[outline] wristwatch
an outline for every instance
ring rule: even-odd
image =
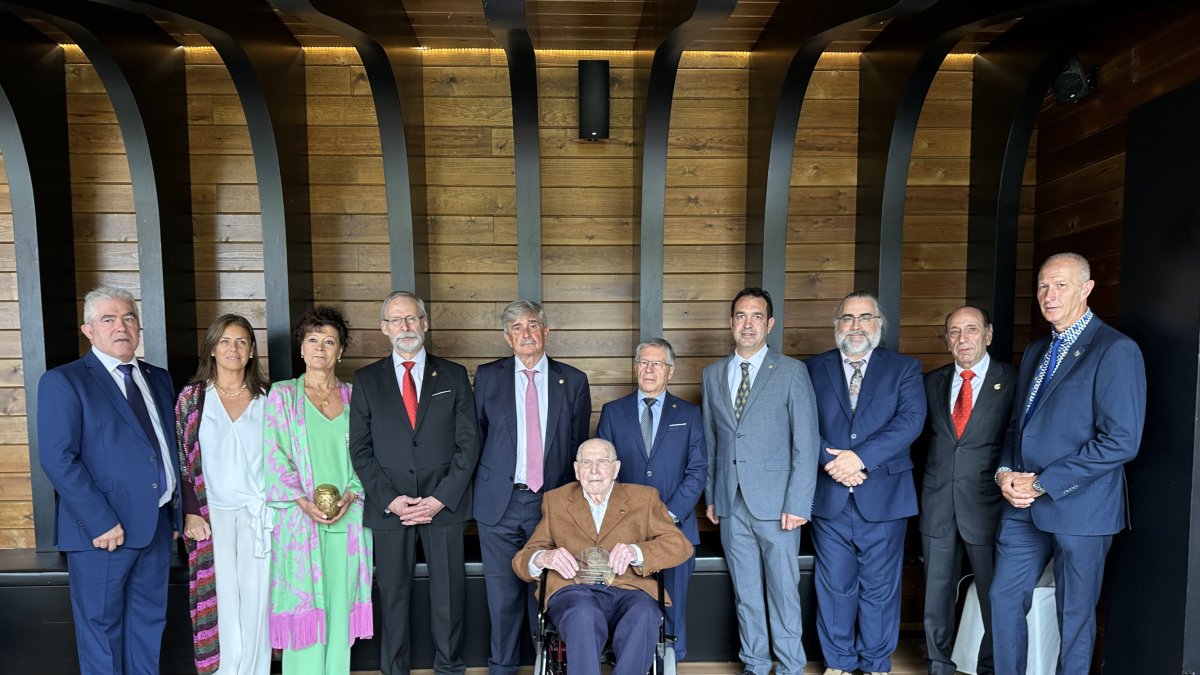
[[[1040,495],[1045,494],[1046,491],[1041,484],[1040,480],[1035,480],[1032,486],[1033,490]]]

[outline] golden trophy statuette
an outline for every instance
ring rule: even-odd
[[[326,517],[331,519],[337,515],[340,509],[338,505],[341,495],[337,487],[331,484],[321,484],[316,487],[313,501],[316,506]]]

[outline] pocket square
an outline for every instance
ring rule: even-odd
[[[452,392],[452,390],[443,390],[432,394],[432,397],[435,397]]]
[[[689,424],[687,423],[675,423],[667,425],[670,427],[685,427]]]

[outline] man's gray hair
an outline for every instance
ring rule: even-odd
[[[541,304],[533,301],[523,299],[519,299],[506,306],[501,316],[502,330],[507,331],[510,324],[523,316],[532,315],[536,315],[544,328],[548,326],[544,310]]]
[[[640,360],[643,349],[649,347],[657,347],[665,349],[667,356],[667,363],[670,367],[675,365],[676,356],[672,346],[668,341],[662,338],[650,338],[638,344],[635,353],[634,359],[635,363]]]
[[[843,315],[843,308],[848,301],[855,299],[862,299],[871,300],[875,306],[875,314],[879,323],[880,334],[881,338],[886,332],[888,325],[888,320],[881,307],[876,296],[868,291],[858,290],[847,294],[840,302],[833,316],[832,320],[835,327],[839,322],[839,317]]]
[[[392,301],[398,298],[405,297],[414,300],[419,312],[422,317],[427,317],[426,307],[423,300],[411,292],[401,290],[397,290],[390,293],[383,301],[380,312],[381,317],[381,321],[387,321],[389,317],[387,315],[387,308]]]
[[[607,440],[600,438],[592,438],[585,441],[578,447],[575,459],[578,461],[585,447],[592,446],[599,446],[605,448],[610,458],[616,460],[617,456],[615,446]]]
[[[1049,256],[1043,263],[1039,269],[1039,274],[1042,269],[1055,262],[1070,262],[1076,265],[1079,271],[1079,282],[1083,283],[1091,279],[1090,272],[1090,263],[1085,257],[1077,253],[1071,252],[1063,252]]]
[[[134,316],[138,318],[138,309],[134,296],[127,290],[111,286],[100,286],[87,293],[84,300],[83,319],[83,324],[91,324],[95,317],[96,306],[103,302],[111,300],[122,300],[127,302],[131,305]]]

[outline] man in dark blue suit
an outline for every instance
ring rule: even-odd
[[[694,546],[699,543],[695,508],[707,480],[707,454],[700,407],[671,395],[666,391],[675,366],[675,354],[669,342],[659,337],[638,344],[634,361],[638,391],[603,405],[596,436],[614,443],[621,468],[618,478],[621,483],[634,483],[655,487],[672,517],[693,546],[693,554],[685,563],[664,572],[664,582],[673,603],[666,610],[666,631],[676,636],[674,647],[677,660],[686,657],[686,612],[689,580],[695,566]]]
[[[995,479],[1007,501],[998,529],[995,576],[991,590],[993,642],[996,674],[1025,674],[1028,639],[1026,619],[1037,580],[1052,557],[1061,644],[1058,673],[1088,673],[1095,639],[1095,608],[1099,599],[1105,559],[1113,536],[1128,524],[1124,464],[1136,457],[1143,428],[1146,402],[1145,370],[1138,344],[1095,317],[1086,301],[1094,285],[1086,258],[1067,252],[1049,257],[1038,272],[1037,297],[1042,314],[1053,327],[1053,334],[1036,339],[1025,352],[1019,369],[1017,399]]]
[[[531,626],[536,614],[534,585],[521,580],[512,572],[512,559],[528,540],[541,517],[542,494],[574,480],[573,462],[578,446],[589,437],[591,402],[587,377],[582,371],[545,356],[545,344],[550,330],[542,307],[536,302],[517,300],[507,306],[501,318],[505,339],[515,355],[479,366],[475,374],[475,402],[483,448],[474,479],[474,516],[478,527],[491,626],[489,675],[513,675],[519,667],[519,639],[522,626]]]
[[[818,602],[818,633],[829,675],[840,675],[860,669],[866,673],[887,673],[891,667],[891,656],[898,643],[902,554],[907,519],[918,512],[910,447],[922,430],[927,406],[919,361],[878,347],[887,323],[873,295],[860,291],[845,296],[833,318],[837,348],[811,358],[807,362],[816,396],[822,448],[813,509],[813,535],[816,548],[815,583]]]
[[[56,491],[55,543],[67,556],[71,599],[81,674],[157,674],[166,611],[169,561],[173,533],[180,530],[176,485],[178,473],[173,414],[174,389],[168,372],[135,359],[141,329],[132,294],[118,288],[100,287],[85,296],[83,332],[93,347],[83,358],[46,372],[39,383],[39,461]]]

